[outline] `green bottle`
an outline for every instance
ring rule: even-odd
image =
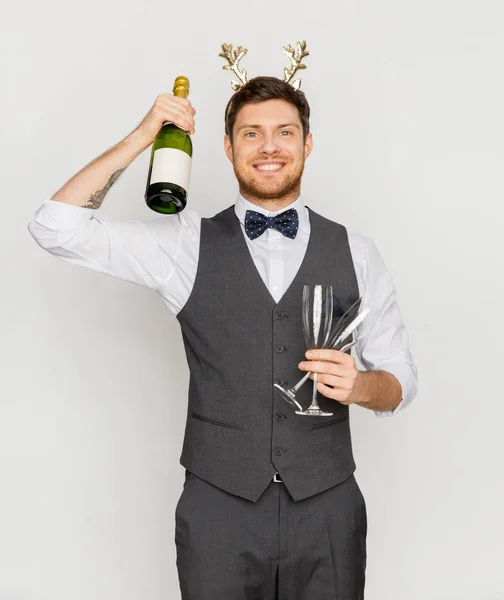
[[[192,143],[189,133],[170,123],[165,123],[153,142],[145,196],[146,204],[154,211],[164,214],[173,214],[182,211],[186,206],[192,159]],[[187,98],[189,91],[189,81],[187,77],[180,76],[175,79],[173,90],[175,96]]]

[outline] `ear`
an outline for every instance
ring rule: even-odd
[[[225,152],[230,162],[233,162],[233,149],[231,141],[229,135],[225,134],[224,139],[224,146]]]
[[[304,147],[305,160],[308,158],[312,151],[313,147],[313,137],[311,132],[307,135]]]

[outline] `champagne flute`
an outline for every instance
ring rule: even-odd
[[[333,293],[332,286],[328,285],[305,285],[303,289],[302,306],[303,331],[307,349],[317,349],[326,347],[331,331],[333,307]],[[306,410],[297,410],[296,414],[307,416],[331,416],[333,413],[322,411],[318,405],[317,400],[317,375],[315,372],[313,384],[312,403]]]

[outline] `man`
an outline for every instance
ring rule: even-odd
[[[118,144],[85,167],[40,208],[28,228],[40,246],[66,261],[155,289],[180,321],[190,372],[188,414],[181,463],[186,469],[186,481],[176,509],[177,566],[183,600],[287,600],[363,599],[365,581],[367,520],[365,503],[354,477],[348,406],[355,403],[382,416],[393,414],[413,400],[417,389],[416,373],[390,275],[372,241],[304,207],[300,187],[304,164],[312,149],[308,104],[303,93],[274,77],[257,77],[234,94],[226,111],[225,151],[233,166],[239,185],[237,203],[210,219],[201,219],[194,210],[142,222],[113,222],[95,214],[109,188],[128,165],[151,144],[166,120],[194,133],[194,110],[188,100],[162,94],[137,128]],[[346,310],[361,296],[378,316],[371,332],[355,349],[367,371],[358,372],[352,355],[332,350],[305,351],[300,314],[302,284],[331,284],[338,303]],[[273,383],[294,384],[302,370],[318,373],[319,407],[333,413],[332,417],[300,417],[273,389]],[[303,386],[297,395],[304,407],[309,404],[310,385]],[[288,211],[288,234],[272,217]]]

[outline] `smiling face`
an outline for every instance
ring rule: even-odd
[[[227,134],[224,140],[226,154],[232,163],[242,196],[251,202],[270,210],[276,210],[288,205],[297,199],[300,193],[300,185],[305,161],[312,149],[312,134],[309,132],[304,142],[302,125],[296,106],[282,99],[273,99],[244,105],[238,112],[232,134],[232,142]]]

